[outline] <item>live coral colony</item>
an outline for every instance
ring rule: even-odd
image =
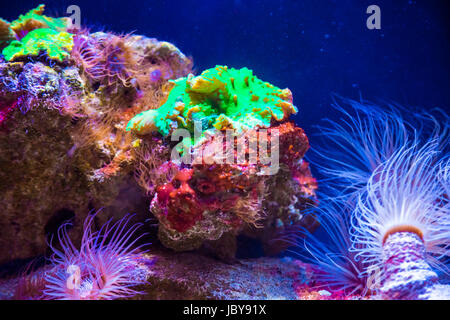
[[[195,74],[192,60],[170,43],[139,35],[99,32],[73,27],[69,19],[44,16],[44,4],[10,22],[0,18],[0,195],[3,217],[0,221],[0,264],[44,255],[44,266],[30,267],[18,275],[14,287],[3,299],[108,299],[144,297],[150,299],[255,299],[264,298],[312,299],[431,299],[437,296],[450,299],[450,287],[440,281],[449,277],[450,219],[448,195],[449,177],[449,117],[443,111],[437,116],[424,112],[406,120],[396,106],[383,107],[344,99],[334,107],[344,115],[340,122],[328,122],[321,128],[325,145],[309,152],[309,138],[291,117],[298,113],[291,90],[263,81],[251,69],[219,65]],[[237,262],[243,239],[259,244],[265,257]],[[206,284],[182,291],[186,261],[191,264],[190,277]],[[252,295],[242,288],[262,277],[266,281]],[[308,151],[313,165],[326,179],[315,179],[305,157]],[[200,265],[206,261],[217,271],[214,281]],[[284,282],[282,288],[263,291],[271,282]],[[211,290],[219,280],[221,291]],[[320,229],[326,237],[316,235]]]

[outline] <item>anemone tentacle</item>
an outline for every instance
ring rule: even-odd
[[[416,112],[405,119],[402,114],[402,108],[394,104],[388,104],[386,109],[365,101],[360,102],[341,98],[339,103],[336,98],[333,107],[343,115],[339,122],[326,119],[327,126],[319,126],[320,135],[325,139],[323,146],[313,149],[315,156],[311,162],[317,167],[326,178],[321,181],[329,185],[330,195],[346,197],[353,195],[365,187],[373,171],[380,165],[385,162],[400,149],[433,139],[439,141],[440,146],[445,145],[449,138],[449,125],[448,116],[442,111],[438,109],[434,110],[439,115],[435,115],[431,112]],[[443,127],[436,118],[444,119]]]
[[[92,214],[85,220],[80,249],[76,248],[67,233],[68,224],[63,225],[58,231],[58,238],[61,250],[56,249],[53,245],[49,244],[54,252],[50,260],[54,268],[44,276],[47,283],[44,293],[44,298],[69,300],[80,299],[112,299],[132,297],[141,293],[132,288],[145,282],[145,280],[138,276],[136,270],[136,264],[140,259],[140,253],[143,245],[136,246],[137,242],[145,235],[134,237],[141,224],[137,224],[127,227],[133,215],[128,215],[114,223],[110,220],[97,231],[93,231],[93,225],[96,214]],[[80,273],[74,275],[79,277],[71,286],[68,282],[71,273],[76,270]]]
[[[329,198],[321,201],[322,206],[313,210],[310,214],[315,214],[326,236],[313,234],[304,229],[298,229],[286,235],[284,240],[295,246],[289,250],[295,256],[316,266],[319,272],[315,274],[316,285],[315,289],[326,289],[338,293],[343,292],[347,295],[359,294],[366,295],[369,291],[373,292],[378,288],[372,287],[369,277],[362,272],[367,266],[361,261],[355,260],[355,253],[348,250],[351,248],[350,226],[350,209],[344,202]],[[299,248],[304,248],[307,252],[303,252]]]
[[[439,159],[440,152],[439,148],[440,140],[433,139],[420,148],[417,143],[412,146],[406,146],[397,151],[387,162],[379,166],[373,173],[369,179],[365,191],[359,195],[356,207],[352,215],[352,250],[367,263],[374,264],[382,264],[382,252],[384,240],[392,230],[415,232],[421,237],[425,245],[428,262],[436,268],[448,273],[448,267],[438,261],[450,254],[450,208],[448,200],[444,198],[445,191],[442,183],[438,178],[442,165]]]

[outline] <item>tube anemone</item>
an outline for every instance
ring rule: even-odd
[[[444,262],[449,253],[450,234],[449,193],[449,161],[439,160],[442,154],[447,154],[449,145],[449,118],[443,111],[437,110],[439,116],[424,112],[415,113],[406,120],[402,116],[401,110],[391,105],[385,110],[375,105],[343,99],[342,107],[336,101],[334,106],[343,116],[338,123],[327,119],[328,127],[319,127],[326,148],[316,149],[313,161],[324,179],[319,182],[329,198],[340,204],[331,210],[325,208],[322,223],[328,237],[328,241],[309,236],[310,243],[305,243],[306,249],[321,269],[326,271],[322,281],[339,284],[360,283],[351,287],[384,293],[390,298],[413,297],[407,294],[408,290],[416,293],[437,280],[436,269],[448,274],[449,267]],[[359,277],[348,277],[357,270]],[[443,120],[443,126],[438,120]],[[365,284],[360,281],[366,279]]]
[[[139,273],[137,264],[141,258],[139,253],[142,246],[135,246],[137,242],[143,235],[136,238],[134,235],[141,225],[137,224],[127,227],[132,216],[128,215],[113,224],[110,219],[99,231],[93,231],[95,213],[86,218],[84,225],[84,231],[81,243],[80,249],[77,249],[69,237],[67,231],[67,223],[58,229],[58,239],[62,249],[58,250],[50,244],[53,254],[50,260],[53,266],[52,270],[45,275],[46,285],[44,292],[44,298],[62,300],[89,300],[129,298],[141,293],[132,288],[145,283],[145,276]]]
[[[377,266],[383,271],[384,284],[382,290],[392,298],[410,297],[406,292],[419,291],[437,280],[437,276],[430,266],[448,274],[448,267],[442,262],[450,253],[450,208],[445,189],[439,178],[443,164],[439,160],[439,140],[433,140],[419,148],[416,144],[399,150],[375,170],[369,179],[364,192],[359,195],[356,207],[352,215],[352,251],[367,264]]]
[[[365,188],[370,177],[375,169],[387,160],[400,149],[417,144],[420,138],[425,140],[430,139],[438,139],[440,143],[448,140],[448,116],[440,109],[434,110],[439,114],[435,116],[431,113],[421,112],[412,114],[407,121],[402,115],[402,107],[387,104],[386,110],[374,104],[367,102],[360,102],[348,99],[337,98],[332,107],[342,114],[340,121],[325,120],[327,124],[318,128],[323,139],[322,145],[326,146],[313,149],[314,154],[312,163],[317,167],[325,178],[321,182],[326,184],[333,196],[347,197],[355,194]],[[442,128],[436,118],[445,119],[446,126]]]
[[[424,242],[431,261],[435,262],[444,256],[449,255],[450,239],[450,225],[449,202],[444,198],[445,190],[438,177],[442,169],[437,161],[438,153],[436,141],[432,141],[419,149],[415,146],[401,149],[386,162],[374,171],[367,184],[366,191],[359,196],[356,209],[353,214],[352,227],[353,243],[363,244],[363,248],[353,248],[364,260],[370,263],[379,263],[382,255],[382,248],[388,236],[396,232],[412,232],[417,234]]]

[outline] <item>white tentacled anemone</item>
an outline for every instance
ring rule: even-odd
[[[343,202],[332,199],[324,199],[322,206],[316,209],[312,209],[312,212],[317,218],[325,235],[315,235],[304,229],[295,230],[291,233],[287,234],[284,240],[290,243],[294,246],[290,251],[295,256],[316,266],[319,272],[314,275],[316,280],[315,289],[325,289],[335,293],[343,292],[347,295],[357,294],[366,295],[369,291],[373,289],[367,275],[361,273],[367,267],[360,261],[356,261],[354,252],[349,251],[351,244],[351,238],[349,233],[350,225],[350,212]]]
[[[369,178],[365,191],[359,195],[356,207],[352,215],[352,250],[368,264],[374,265],[380,264],[383,260],[383,244],[390,235],[397,232],[411,232],[417,234],[422,240],[425,247],[428,264],[448,274],[448,267],[440,261],[450,254],[450,208],[445,185],[439,177],[444,177],[448,169],[449,162],[439,161],[440,147],[441,141],[434,139],[420,147],[415,143],[411,146],[406,146],[398,150],[384,163],[377,167]]]

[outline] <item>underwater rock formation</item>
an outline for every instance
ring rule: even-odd
[[[171,44],[140,36],[121,36],[110,33],[78,31],[72,35],[61,25],[65,20],[57,20],[43,15],[43,7],[39,7],[15,22],[1,24],[18,40],[1,38],[7,42],[0,63],[0,198],[2,210],[0,222],[0,263],[31,257],[45,252],[48,240],[64,221],[71,219],[75,225],[71,233],[75,242],[80,239],[82,222],[90,211],[103,207],[103,213],[97,217],[101,222],[112,216],[119,218],[129,212],[135,212],[140,220],[146,220],[148,203],[138,187],[133,176],[134,169],[130,135],[125,132],[127,122],[149,104],[159,103],[165,96],[164,89],[168,80],[187,75],[192,68],[192,61]],[[153,71],[160,75],[158,79],[150,76]],[[46,40],[47,35],[54,38]],[[136,65],[137,59],[142,64]]]
[[[162,251],[157,251],[145,256],[153,261],[147,280],[148,284],[140,288],[146,293],[136,298],[141,299],[200,299],[229,300],[233,299],[248,300],[286,299],[291,300],[299,299],[295,287],[303,284],[307,284],[311,281],[308,266],[297,260],[289,258],[273,258],[243,259],[231,266],[211,258],[190,253],[170,253]]]
[[[135,220],[143,221],[156,216],[159,224],[158,237],[165,246],[180,251],[203,248],[224,259],[232,260],[237,249],[236,236],[243,235],[261,240],[269,253],[276,253],[285,247],[282,243],[272,244],[287,227],[300,226],[313,230],[318,224],[312,216],[304,217],[302,213],[307,207],[315,205],[315,190],[317,186],[303,158],[310,145],[304,131],[289,120],[289,116],[297,112],[289,89],[281,89],[259,79],[248,68],[236,69],[220,66],[207,70],[197,77],[192,74],[192,61],[171,44],[142,36],[71,30],[67,18],[52,18],[44,15],[44,6],[39,6],[13,22],[1,21],[2,53],[0,64],[0,196],[3,212],[0,224],[0,264],[11,260],[28,258],[45,252],[48,242],[64,221],[73,220],[71,233],[74,243],[80,242],[82,222],[91,211],[104,208],[96,218],[100,224],[112,216],[118,219],[129,212],[137,213]],[[233,138],[249,143],[242,153],[246,159],[256,151],[255,163],[220,163],[224,155],[217,151],[228,144],[219,138],[226,129],[233,131]],[[195,135],[194,139],[185,139],[181,145],[175,147],[169,136],[177,129],[184,129]],[[171,156],[175,149],[182,156],[192,155],[197,160],[189,166],[176,161]],[[258,150],[263,139],[270,145],[281,150]],[[264,155],[270,156],[272,163],[265,161]]]
[[[301,226],[312,230],[318,225],[313,217],[305,218],[302,213],[309,206],[314,206],[316,184],[303,157],[309,147],[308,139],[302,129],[287,121],[290,115],[298,111],[292,103],[292,95],[289,89],[281,89],[260,80],[247,67],[239,70],[222,66],[217,66],[196,77],[192,75],[174,80],[166,102],[158,108],[139,113],[128,122],[127,129],[135,134],[135,152],[139,163],[138,178],[141,186],[152,198],[150,210],[159,220],[159,238],[164,245],[178,251],[194,250],[206,246],[223,259],[233,259],[236,248],[236,236],[242,234],[262,240],[268,252],[277,252],[269,245],[288,227]],[[169,150],[170,138],[180,130],[187,135],[175,148],[183,158],[179,161]]]

